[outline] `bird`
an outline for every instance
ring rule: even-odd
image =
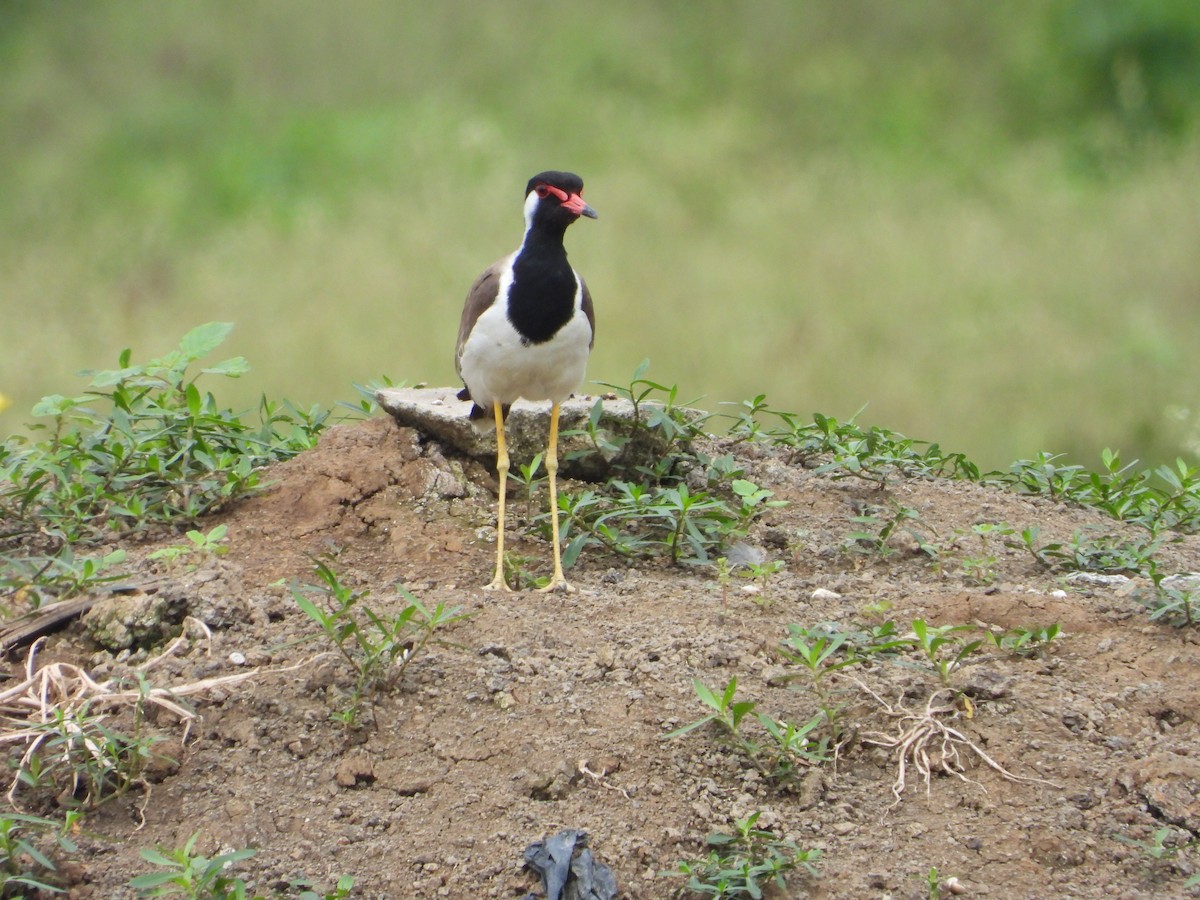
[[[558,428],[561,403],[582,385],[595,333],[593,303],[587,285],[569,263],[563,241],[566,229],[581,217],[598,218],[596,211],[582,199],[583,181],[577,174],[561,171],[544,171],[528,180],[524,203],[524,237],[517,250],[488,267],[474,282],[465,301],[456,344],[455,368],[464,385],[458,399],[472,401],[469,419],[478,430],[496,429],[498,498],[495,576],[484,590],[511,591],[504,576],[504,540],[505,502],[509,463],[504,428],[509,409],[516,399],[551,402],[549,430],[544,462],[548,476],[554,562],[553,574],[543,591],[572,591],[562,571],[557,496]]]

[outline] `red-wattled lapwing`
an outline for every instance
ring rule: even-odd
[[[597,218],[595,211],[582,200],[583,179],[569,172],[546,171],[532,178],[527,185],[524,207],[525,229],[523,242],[515,252],[490,266],[473,284],[465,304],[457,340],[456,368],[465,386],[458,398],[473,400],[470,418],[480,428],[496,427],[499,486],[495,576],[485,590],[509,590],[503,571],[506,484],[509,466],[503,423],[512,403],[518,399],[552,401],[545,465],[548,475],[555,571],[545,590],[571,590],[562,572],[556,487],[559,405],[581,386],[595,331],[592,301],[584,281],[569,264],[563,242],[566,228],[582,216]]]

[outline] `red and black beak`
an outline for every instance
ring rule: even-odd
[[[596,219],[599,215],[584,201],[579,193],[569,194],[560,188],[547,184],[540,184],[537,189],[539,196],[544,197],[551,193],[560,200],[561,206],[569,212],[577,216],[583,216]]]
[[[583,216],[595,219],[598,218],[598,214],[583,199],[580,194],[571,194],[562,202],[562,206],[570,212],[578,216]]]

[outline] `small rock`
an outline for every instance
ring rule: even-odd
[[[171,637],[187,612],[186,599],[177,594],[169,597],[159,593],[152,594],[140,593],[115,595],[97,602],[82,616],[81,621],[91,638],[110,651],[126,650],[137,647],[151,647]]]
[[[740,541],[727,548],[725,556],[731,568],[736,568],[740,566],[762,565],[766,560],[766,553],[760,548],[742,541]]]
[[[972,672],[963,685],[963,692],[978,701],[991,701],[1005,697],[1010,693],[1011,679],[994,670],[982,669]]]
[[[1130,580],[1127,576],[1116,574],[1104,574],[1088,572],[1076,572],[1067,576],[1066,580],[1071,583],[1079,583],[1100,586],[1118,586],[1126,584]]]
[[[1165,588],[1181,591],[1195,591],[1200,590],[1200,573],[1186,573],[1173,575],[1163,578],[1161,584]]]
[[[779,550],[786,550],[788,543],[788,535],[784,529],[775,527],[771,527],[764,530],[762,539],[765,544]]]
[[[234,651],[229,654],[228,658],[230,663],[237,666],[242,666],[246,665],[247,660],[245,655],[242,652]]]
[[[376,778],[371,757],[363,751],[354,751],[345,756],[338,762],[335,772],[335,781],[340,787],[350,788],[363,784],[372,784]]]
[[[603,645],[596,650],[596,663],[601,669],[606,671],[614,668],[616,660],[615,653],[611,645]]]
[[[840,599],[842,595],[835,591],[824,588],[817,588],[810,594],[810,599],[816,601],[832,601]]]

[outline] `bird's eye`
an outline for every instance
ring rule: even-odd
[[[550,191],[548,186],[544,184],[540,184],[536,186],[535,191],[539,198],[544,198],[548,196]]]

